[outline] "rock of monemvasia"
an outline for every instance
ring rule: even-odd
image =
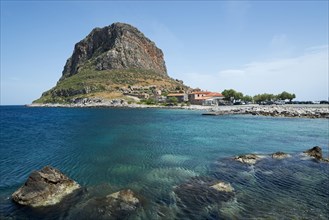
[[[128,94],[137,95],[151,95],[159,91],[169,91],[177,89],[180,90],[186,88],[180,80],[174,80],[168,76],[163,53],[155,44],[136,28],[128,24],[122,23],[113,23],[112,25],[101,28],[95,28],[82,40],[75,44],[72,56],[67,60],[62,73],[62,76],[55,87],[43,93],[41,98],[35,101],[35,103],[68,103],[77,98],[86,98],[88,97],[105,99],[118,98],[123,98]]]
[[[74,181],[66,176],[58,170],[50,166],[47,166],[39,171],[35,171],[31,173],[24,185],[12,194],[12,199],[19,204],[34,207],[47,206],[56,204],[60,202],[63,198],[71,193],[77,189],[80,188],[79,184]]]

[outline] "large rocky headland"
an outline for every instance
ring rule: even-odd
[[[168,76],[163,53],[155,44],[136,28],[128,24],[122,23],[112,23],[114,24],[101,28],[95,28],[83,39],[79,42],[75,44],[72,56],[67,60],[62,72],[62,76],[55,87],[43,93],[41,97],[33,102],[36,103],[72,103],[85,98],[109,100],[118,98],[133,102],[140,98],[145,98],[154,94],[159,95],[173,91],[179,92],[188,88],[181,80],[173,79]]]

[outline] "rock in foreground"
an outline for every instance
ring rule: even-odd
[[[64,197],[80,187],[79,184],[74,181],[66,176],[58,170],[50,166],[47,166],[39,171],[35,171],[31,173],[28,179],[25,184],[12,194],[12,199],[19,204],[24,205],[35,207],[53,205],[60,202]]]

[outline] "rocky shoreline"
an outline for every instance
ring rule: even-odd
[[[268,106],[259,106],[253,105],[255,106],[236,107],[220,108],[216,110],[211,110],[203,115],[221,115],[242,114],[259,115],[263,116],[282,117],[310,118],[325,118],[329,119],[329,105],[317,106],[318,107],[303,105],[305,106],[300,106],[286,105],[278,106],[274,105]]]
[[[34,103],[26,105],[28,107],[39,107],[72,108],[149,108],[170,109],[176,109],[197,110],[210,110],[214,109],[214,106],[191,105],[181,105],[179,104],[176,106],[152,105],[142,104],[133,103],[129,104],[124,100],[120,99],[109,100],[97,99],[85,99],[85,100],[74,103],[67,104],[53,103]]]
[[[51,107],[74,108],[148,108],[171,109],[178,109],[207,111],[202,114],[205,115],[217,116],[224,115],[234,115],[243,114],[256,115],[276,117],[285,117],[308,118],[324,118],[329,119],[329,105],[324,104],[322,105],[271,105],[267,106],[255,105],[224,106],[212,106],[190,105],[164,106],[159,105],[133,104],[129,104],[122,100],[101,100],[98,102],[94,100],[86,100],[85,102],[81,102],[68,104],[49,103],[45,104],[34,103],[26,106],[31,107]]]

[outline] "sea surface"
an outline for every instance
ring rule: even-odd
[[[202,116],[200,111],[182,110],[148,109],[73,108],[30,108],[22,106],[0,106],[0,219],[107,219],[100,213],[89,211],[86,202],[91,198],[100,198],[122,189],[132,189],[143,201],[142,207],[127,217],[129,219],[329,219],[329,164],[313,160],[302,155],[302,152],[314,146],[320,146],[328,157],[329,139],[329,120],[323,119],[279,118],[243,115],[223,116]],[[31,209],[13,203],[10,197],[13,192],[23,185],[32,171],[40,169],[49,164],[57,168],[80,184],[84,190],[73,198],[66,200],[65,204],[43,209]],[[203,191],[201,184],[220,180],[230,183],[234,189],[234,196],[229,199],[215,199]],[[275,160],[268,156],[253,166],[242,164],[231,159],[236,155],[252,153],[267,155],[278,151],[289,153],[292,157],[282,160]],[[190,192],[187,186],[191,186],[194,190]]]

